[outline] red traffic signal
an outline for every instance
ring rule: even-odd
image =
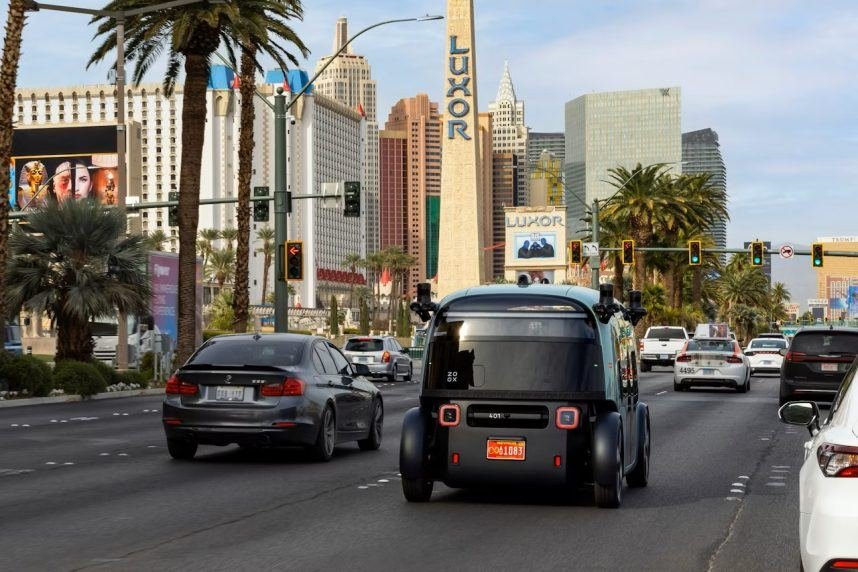
[[[583,254],[582,241],[578,240],[570,240],[569,243],[569,265],[579,265],[583,263]]]
[[[634,265],[634,258],[635,244],[634,240],[622,240],[622,263],[625,265]]]

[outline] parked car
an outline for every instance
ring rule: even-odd
[[[365,364],[350,364],[337,347],[322,338],[293,334],[239,334],[214,337],[204,343],[168,381],[163,409],[163,421],[170,456],[177,459],[193,459],[199,445],[288,446],[306,446],[319,461],[328,461],[332,456],[336,444],[355,440],[362,450],[378,449],[381,443],[383,424],[383,402],[379,390],[364,377],[370,373]]]
[[[490,285],[457,291],[436,304],[420,297],[411,307],[425,320],[431,318],[419,406],[408,411],[404,417],[400,450],[400,470],[405,499],[412,502],[429,501],[436,480],[452,487],[500,486],[577,488],[592,483],[597,506],[614,508],[621,504],[625,482],[634,487],[647,486],[650,460],[650,420],[648,406],[639,400],[636,349],[633,324],[643,315],[639,292],[631,293],[636,304],[627,309],[614,300],[611,285],[602,285],[599,293],[587,288],[548,285],[528,286]]]
[[[693,386],[711,386],[731,387],[742,393],[750,391],[750,367],[748,357],[743,354],[738,342],[730,338],[695,338],[688,341],[677,356],[674,368],[674,391],[684,391]]]
[[[813,326],[799,329],[785,353],[783,366],[781,369],[779,399],[781,405],[789,401],[803,397],[814,399],[831,399],[837,391],[846,372],[858,353],[858,328],[834,327],[836,326],[820,327]]]
[[[676,353],[681,350],[689,337],[687,332],[683,327],[675,326],[657,326],[648,328],[643,338],[639,343],[640,363],[641,371],[648,372],[654,365],[673,367]]]
[[[413,366],[411,358],[394,337],[382,336],[361,336],[348,339],[344,348],[344,354],[351,363],[365,365],[369,368],[371,377],[384,378],[392,382],[399,378],[403,381],[411,381],[413,372]]]
[[[799,526],[801,559],[804,571],[858,569],[858,463],[858,380],[858,366],[854,362],[847,371],[836,395],[826,420],[823,423],[817,403],[810,401],[789,402],[780,408],[779,417],[783,422],[808,426],[812,439],[805,445],[805,458],[799,474]]]
[[[744,352],[748,359],[751,369],[751,375],[761,372],[775,373],[779,373],[783,363],[783,356],[780,351],[787,349],[787,343],[785,339],[781,338],[756,338],[751,340]]]

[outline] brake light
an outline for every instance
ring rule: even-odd
[[[743,363],[743,361],[741,357],[737,355],[734,355],[730,356],[726,359],[727,363]]]
[[[858,560],[848,560],[838,559],[830,562],[828,569],[858,569]]]
[[[803,362],[806,358],[806,354],[800,352],[788,351],[785,356],[785,360],[789,362]]]
[[[817,450],[817,458],[819,466],[826,477],[854,478],[858,478],[858,447],[823,443]]]
[[[389,363],[390,361],[390,353],[387,351],[385,351],[382,356],[382,362],[385,363]]]
[[[560,407],[556,410],[555,423],[557,428],[570,430],[575,429],[579,426],[580,410],[576,407]]]
[[[642,353],[644,348],[644,343],[642,339],[640,340],[638,340],[638,349],[639,353]]]
[[[454,404],[445,404],[440,407],[439,412],[439,424],[444,427],[453,427],[459,425],[460,415],[460,409],[458,405]]]
[[[687,354],[680,354],[676,356],[675,361],[678,362],[690,362],[691,360],[691,356]]]
[[[173,395],[196,395],[198,392],[198,386],[199,385],[180,381],[177,375],[173,375],[169,379],[165,387],[165,393]]]
[[[267,384],[262,386],[260,390],[260,395],[267,397],[294,396],[300,396],[304,394],[305,383],[301,380],[296,378],[286,377],[282,383],[278,384]]]

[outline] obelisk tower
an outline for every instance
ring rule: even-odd
[[[444,120],[442,132],[442,177],[440,207],[440,227],[438,273],[438,293],[440,297],[459,289],[481,284],[484,280],[482,214],[481,169],[479,160],[477,86],[475,49],[473,0],[447,0],[447,34],[445,50]]]

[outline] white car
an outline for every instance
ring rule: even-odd
[[[787,343],[785,339],[771,338],[756,338],[751,340],[744,352],[748,358],[752,375],[763,372],[770,373],[779,373],[784,360],[781,350],[787,350]]]
[[[674,391],[684,391],[693,386],[717,386],[734,388],[742,394],[750,390],[750,367],[748,359],[742,352],[737,342],[729,338],[695,338],[688,341],[680,352],[676,355],[674,370]]]
[[[818,406],[812,401],[795,401],[786,403],[779,409],[779,418],[786,423],[808,426],[812,438],[805,444],[805,459],[800,472],[800,548],[803,567],[806,571],[858,569],[858,384],[855,380],[858,364],[853,363],[841,385],[825,421],[821,423]]]

